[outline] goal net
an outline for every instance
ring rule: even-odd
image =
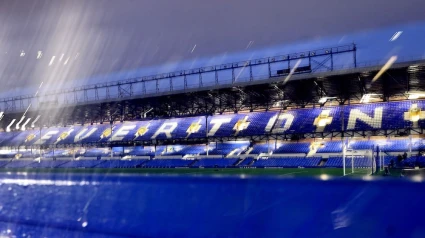
[[[358,151],[348,148],[345,145],[343,148],[343,175],[370,175],[376,172],[377,166],[374,157],[375,154],[372,148],[368,150],[358,150]]]

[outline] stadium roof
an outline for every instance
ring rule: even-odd
[[[235,52],[248,52],[241,59],[248,59],[255,50],[256,57],[275,54],[256,52],[266,47],[313,39],[314,46],[306,45],[299,47],[280,49],[278,54],[332,45],[356,42],[369,49],[373,48],[368,43],[375,39],[380,49],[383,41],[387,42],[394,32],[394,28],[361,41],[352,38],[348,33],[423,20],[422,10],[425,6],[422,0],[412,0],[401,2],[396,0],[324,1],[309,0],[288,2],[275,0],[261,1],[246,0],[226,1],[196,1],[192,0],[174,1],[136,1],[128,0],[116,1],[94,0],[90,1],[74,0],[37,0],[30,3],[19,1],[0,1],[0,79],[2,83],[0,93],[12,96],[30,93],[34,94],[37,87],[44,81],[43,90],[48,90],[52,87],[61,88],[94,83],[126,78],[121,76],[132,70],[154,65],[161,65],[171,62],[199,62],[199,65],[210,65],[209,61],[213,56],[218,54],[217,58],[225,58],[229,62],[236,61],[227,57]],[[408,37],[421,39],[416,33],[420,27],[411,32],[405,29],[395,29],[405,31],[400,40]],[[384,56],[396,46],[393,44],[378,56]],[[410,54],[409,45],[404,44],[402,51]],[[327,36],[338,36],[333,39],[323,39]],[[171,71],[163,68],[161,72]]]
[[[421,80],[425,74],[425,61],[414,61],[396,64],[375,81],[373,79],[382,66],[363,67],[322,73],[293,75],[299,78],[284,83],[284,77],[277,77],[261,81],[255,81],[202,89],[169,94],[157,94],[153,97],[138,97],[115,100],[101,101],[83,104],[58,107],[46,104],[41,110],[29,111],[27,117],[34,118],[41,114],[40,122],[46,126],[99,123],[103,122],[116,121],[138,120],[146,118],[161,118],[247,111],[281,110],[288,108],[317,107],[324,104],[331,105],[360,103],[363,96],[368,94],[379,95],[377,101],[405,100],[409,98],[408,92],[414,92],[423,91],[425,87],[425,81]],[[4,118],[0,123],[4,129],[12,119],[21,118],[23,112],[17,113],[10,112],[5,114]],[[321,98],[332,98],[332,100],[320,102]]]

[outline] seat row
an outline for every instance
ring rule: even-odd
[[[165,168],[188,167],[199,168],[197,167],[212,168],[241,167],[251,167],[264,168],[262,167],[293,168],[301,167],[305,168],[326,167],[340,168],[343,167],[343,158],[340,156],[326,158],[318,157],[273,157],[256,159],[255,157],[239,158],[211,158],[189,159],[144,159],[122,160],[118,159],[104,160],[90,160],[86,159],[76,160],[43,160],[39,161],[18,159],[20,160],[0,160],[0,167],[5,168]],[[350,156],[345,158],[347,167],[351,166],[351,162],[357,168],[372,167],[372,160],[365,156],[360,156],[350,157]],[[418,166],[425,167],[425,157],[421,156],[413,156],[403,161],[403,166],[410,167]],[[389,165],[391,160],[395,161],[398,159],[394,156],[386,156],[384,160],[385,165]]]
[[[47,158],[80,157],[89,157],[106,158],[110,157],[137,156],[144,156],[152,158],[158,156],[199,156],[206,155],[237,156],[247,154],[253,155],[266,154],[307,154],[313,151],[317,154],[328,153],[342,153],[343,145],[342,141],[297,142],[289,142],[259,143],[253,145],[246,141],[235,141],[237,142],[212,143],[208,146],[204,145],[189,145],[151,146],[118,147],[108,148],[69,149],[43,150],[40,157],[40,150],[8,150],[2,150],[0,153],[0,158],[34,158],[38,157]],[[396,140],[364,140],[350,141],[348,144],[348,149],[357,150],[371,150],[374,146],[375,150],[379,147],[380,151],[389,153],[394,152],[416,151],[425,150],[425,140],[421,139],[398,139]]]

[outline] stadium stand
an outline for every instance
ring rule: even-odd
[[[324,142],[322,146],[317,149],[317,153],[342,153],[343,148],[343,143],[340,141],[330,141],[328,142]]]
[[[93,168],[100,164],[101,163],[105,162],[105,160],[91,160],[85,159],[83,160],[73,160],[63,164],[56,166],[59,168]]]
[[[416,160],[417,164],[419,167],[424,168],[425,166],[425,156],[417,156]]]
[[[321,157],[313,157],[309,158],[303,157],[293,157],[281,158],[269,157],[271,158],[257,160],[253,165],[255,167],[272,167],[293,168],[302,167],[309,168],[316,167],[318,166],[321,159]]]
[[[285,143],[283,144],[272,153],[275,154],[279,154],[296,153],[303,153],[307,154],[309,152],[310,148],[310,143]]]
[[[0,154],[0,158],[5,159],[10,158],[14,158],[15,156],[18,152],[16,152],[10,151],[12,152],[8,152]]]
[[[214,149],[209,150],[209,155],[221,155],[226,156],[230,154],[234,155],[238,155],[247,149],[248,145],[249,147],[249,142],[243,141],[240,141],[236,142],[229,142],[225,143],[211,144],[210,147]],[[206,151],[201,154],[206,155]]]
[[[71,156],[68,150],[62,149],[58,149],[54,150],[50,150],[43,153],[43,158],[58,158],[67,157],[71,157]]]
[[[10,162],[4,165],[6,166],[3,167],[8,168],[29,168],[32,163],[34,163],[34,161],[32,160],[14,160]]]
[[[229,159],[223,158],[219,159],[211,158],[201,158],[203,159],[199,159],[195,164],[191,165],[194,166],[209,168],[216,168],[214,167],[221,168],[230,167],[234,165],[238,160],[239,159]]]
[[[148,156],[153,157],[155,154],[154,147],[146,147],[140,146],[136,146],[134,147],[130,147],[129,151],[128,151],[127,155],[134,156]]]
[[[268,153],[270,150],[270,152],[274,150],[274,143],[273,145],[265,144],[255,144],[252,148],[252,150],[248,153],[253,155],[257,154]]]
[[[253,157],[250,157],[246,158],[242,161],[240,162],[238,166],[241,167],[249,166],[253,163],[255,159]]]
[[[148,161],[147,159],[143,159],[127,160],[120,160],[114,159],[116,160],[107,160],[94,166],[94,168],[138,168],[142,166],[142,164],[143,164]]]
[[[360,168],[371,167],[371,161],[367,158],[363,156],[356,156],[352,159],[354,159],[353,163],[355,168]],[[342,168],[343,166],[343,158],[341,157],[329,157],[324,166],[327,167],[333,167]],[[346,159],[346,163],[351,163],[351,157],[347,157]]]
[[[304,160],[286,160],[297,154],[310,157],[325,158],[324,167],[342,167],[342,141],[329,141],[322,140],[318,142],[274,142],[269,145],[263,143],[250,146],[250,142],[244,141],[217,143],[209,144],[210,151],[209,155],[225,157],[231,155],[235,160],[211,158],[202,158],[206,153],[207,145],[181,145],[157,146],[155,156],[155,147],[150,146],[122,147],[116,147],[112,148],[114,158],[124,157],[128,160],[111,159],[110,148],[64,149],[49,149],[42,152],[43,159],[38,163],[31,160],[14,160],[7,165],[6,161],[1,167],[55,168],[60,167],[70,168],[74,167],[85,168],[124,168],[147,167],[215,167],[228,167],[236,165],[240,167],[252,166],[275,167],[313,167],[317,165],[306,164]],[[388,140],[379,139],[377,140],[354,140],[350,141],[348,148],[357,151],[371,151],[371,147],[379,148],[384,155],[384,165],[388,165],[392,159],[397,163],[397,156],[409,151],[410,139],[398,139]],[[404,167],[424,166],[423,158],[416,159],[417,152],[423,150],[423,140],[415,137],[412,141],[412,157],[402,162]],[[32,155],[30,150],[18,151],[3,152],[1,156],[7,161],[16,157],[27,158],[40,158],[40,150],[34,150]],[[365,167],[370,166],[370,161],[366,162],[360,157],[356,155],[355,167]],[[254,157],[239,159],[245,152],[253,155],[260,155],[264,158],[254,162]],[[158,156],[178,156],[172,159],[162,158],[149,161],[146,159]],[[266,162],[268,147],[273,155]],[[182,160],[183,155],[197,160]],[[64,158],[66,160],[52,161],[46,159]],[[75,158],[81,160],[73,160],[73,152],[77,152]],[[272,150],[275,144],[279,145],[276,150]],[[279,155],[284,156],[278,159]],[[138,159],[130,158],[143,157]],[[347,159],[352,158],[347,155]],[[88,160],[85,158],[93,158]]]
[[[353,151],[379,151],[384,154],[386,166],[397,156],[411,150],[407,159],[401,164],[406,167],[425,166],[424,158],[415,156],[425,149],[425,142],[423,138],[392,137],[376,139],[372,138],[328,139],[321,140],[278,137],[295,133],[316,133],[345,132],[375,130],[393,130],[425,127],[424,116],[420,110],[425,104],[424,100],[406,101],[337,106],[330,107],[293,109],[282,111],[272,111],[189,117],[79,126],[42,128],[41,130],[31,129],[24,131],[0,132],[0,158],[5,160],[0,167],[63,168],[128,168],[143,167],[147,168],[164,167],[229,167],[233,166],[282,167],[317,167],[319,163],[324,167],[341,167],[343,144],[348,140],[348,150]],[[256,136],[267,136],[271,134],[277,138],[266,143],[262,140],[250,141]],[[370,166],[368,160],[356,157],[355,167]],[[258,160],[242,157],[247,154],[261,156]],[[57,158],[68,158],[67,162],[44,160]],[[75,145],[77,142],[82,146],[71,149],[65,145]],[[149,142],[148,146],[134,145],[138,142]],[[176,156],[176,158],[161,158],[161,156]],[[30,160],[15,160],[15,158],[27,158]],[[39,163],[32,160],[42,157]],[[205,158],[207,155],[221,158]],[[191,143],[185,144],[187,140],[196,141]],[[166,141],[157,144],[151,141]],[[181,158],[190,158],[195,160],[186,160]],[[46,148],[37,149],[41,145]],[[110,145],[116,142],[116,146]]]
[[[89,148],[91,149],[87,149],[84,153],[84,157],[100,157],[104,156],[105,157],[110,156],[110,152],[108,148]]]
[[[36,130],[5,132],[0,133],[1,146],[7,146],[11,147],[22,145],[28,146],[41,144],[45,145],[56,144],[93,143],[133,141],[143,141],[155,139],[180,139],[210,137],[249,136],[271,134],[312,133],[318,132],[351,131],[402,129],[414,126],[412,116],[406,116],[412,104],[410,100],[400,102],[394,102],[356,105],[306,109],[294,109],[283,112],[259,112],[210,116],[207,118],[209,125],[209,132],[205,132],[205,117],[195,117],[134,122],[116,123],[112,126],[103,124],[96,125],[55,128],[45,128],[40,131]],[[418,107],[424,107],[424,101],[414,101]],[[424,126],[423,120],[419,119],[417,126],[420,127]],[[326,115],[322,116],[324,111]]]
[[[0,168],[2,167],[6,167],[4,166],[6,165],[11,161],[9,160],[0,160]]]
[[[152,159],[154,160],[150,160],[143,164],[143,167],[150,168],[168,168],[183,167],[187,167],[194,162],[193,160],[173,159]]]
[[[164,155],[183,155],[181,156],[188,155],[198,155],[206,152],[206,146],[204,145],[198,145],[182,146],[176,145],[178,146],[167,146],[170,148],[162,153]]]
[[[35,161],[32,163],[24,167],[31,168],[55,168],[59,167],[59,166],[69,162],[69,160],[58,160],[56,161],[38,161],[40,162]]]

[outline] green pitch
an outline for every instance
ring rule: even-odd
[[[105,174],[114,173],[137,174],[166,174],[199,175],[211,175],[215,174],[222,175],[263,175],[298,176],[318,176],[322,175],[337,176],[342,176],[343,174],[342,168],[285,168],[265,169],[243,168],[208,169],[196,168],[154,169],[142,168],[133,168],[123,169],[119,168],[103,169],[85,168],[77,169],[53,168],[51,169],[0,169],[0,172],[17,172],[40,173],[101,173]],[[352,175],[351,170],[347,172],[347,176],[362,176],[370,174],[370,169],[356,169]]]

